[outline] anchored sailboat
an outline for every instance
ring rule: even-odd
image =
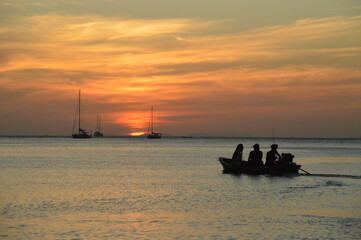
[[[73,138],[90,138],[92,137],[92,133],[90,133],[81,128],[81,97],[80,99],[81,93],[79,89],[79,95],[78,99],[76,112],[74,120],[72,135]],[[76,123],[77,117],[78,115],[78,131],[76,134],[74,131]]]
[[[153,129],[154,125],[153,120],[153,105],[151,108],[151,119],[150,126],[151,130],[150,133],[148,128],[148,133],[147,138],[150,139],[160,139],[161,137],[161,133],[154,132]]]
[[[101,131],[101,116],[99,115],[97,115],[97,124],[96,131],[95,131],[93,136],[96,137],[103,137],[103,133]]]

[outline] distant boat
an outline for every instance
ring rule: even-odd
[[[101,116],[99,115],[97,115],[97,123],[96,130],[93,135],[95,137],[103,137],[103,133],[101,131]]]
[[[161,133],[154,132],[153,129],[154,126],[152,125],[154,125],[153,120],[153,105],[151,108],[151,115],[150,128],[150,132],[148,127],[148,133],[147,138],[150,139],[160,139],[161,137]]]
[[[72,135],[73,138],[79,138],[81,139],[90,138],[92,137],[92,133],[90,133],[81,128],[81,93],[79,89],[79,95],[78,99],[76,112],[74,120]],[[76,123],[77,118],[78,116],[78,131],[76,134],[74,131]]]

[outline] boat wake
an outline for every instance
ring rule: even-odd
[[[286,189],[283,189],[280,193],[284,194],[295,193],[299,193],[309,189],[330,188],[329,187],[333,188],[338,187],[344,187],[345,185],[345,184],[338,181],[324,180],[320,180],[322,181],[319,181],[310,185],[306,184],[306,185],[295,186],[291,186]]]
[[[351,175],[335,174],[299,174],[303,176],[308,176],[325,177],[330,177],[343,178],[360,179],[361,179],[361,176],[359,175]]]

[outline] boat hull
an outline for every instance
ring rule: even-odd
[[[93,135],[93,137],[103,137],[103,133],[99,132],[95,132]]]
[[[272,167],[258,167],[260,168],[249,167],[246,161],[242,161],[239,165],[235,166],[232,159],[224,158],[220,157],[219,160],[223,167],[223,172],[225,173],[246,174],[261,175],[266,174],[273,175],[292,174],[296,174],[298,173],[301,166],[294,163],[281,162],[277,163]]]
[[[92,138],[92,135],[90,134],[73,134],[72,137],[78,139],[85,139]]]
[[[148,134],[147,137],[149,139],[160,139],[161,138],[161,134],[157,133],[150,133],[152,134]]]

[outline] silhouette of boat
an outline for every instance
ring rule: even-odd
[[[103,137],[103,133],[101,131],[101,116],[99,115],[97,115],[97,123],[96,130],[93,135],[93,137]]]
[[[153,130],[154,125],[153,120],[153,105],[151,108],[151,117],[150,126],[150,130],[149,132],[149,128],[148,126],[148,131],[147,138],[150,139],[160,139],[161,137],[161,133],[155,132]]]
[[[272,167],[266,167],[264,166],[255,168],[249,166],[247,161],[241,161],[239,165],[235,165],[233,159],[219,157],[219,162],[222,164],[224,173],[247,174],[259,175],[266,174],[274,175],[291,174],[297,174],[302,166],[293,162],[293,155],[289,153],[282,153],[280,160],[276,161]]]
[[[90,138],[92,137],[92,133],[90,133],[81,128],[81,93],[79,89],[79,93],[76,112],[74,120],[72,135],[73,138],[85,139]],[[76,120],[78,116],[78,132],[76,133],[74,133],[74,129],[76,124]]]

